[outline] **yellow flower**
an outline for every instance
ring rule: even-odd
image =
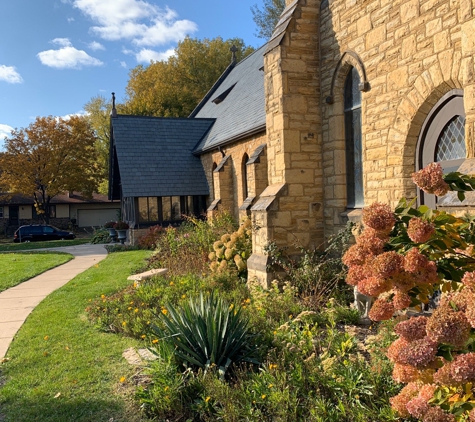
[[[264,399],[266,398],[266,394],[262,394],[261,398]]]
[[[133,308],[130,306],[129,305],[128,310],[131,310]]]
[[[158,343],[158,339],[153,339],[155,340],[152,340],[153,345],[154,344]]]
[[[168,311],[166,309],[162,308],[161,312],[165,315],[166,315]]]
[[[139,310],[137,309],[139,308],[135,308],[134,311],[136,313],[138,313]]]
[[[102,293],[101,298],[104,299],[105,297],[104,293],[103,295]]]
[[[49,336],[47,334],[44,338],[45,341],[49,340]]]
[[[124,320],[122,323],[122,326],[125,326],[126,324],[126,323]]]
[[[146,338],[146,335],[141,335],[141,338],[144,339]]]
[[[127,380],[126,379],[123,375],[120,379],[120,382],[123,383]]]
[[[168,391],[169,387],[170,386],[166,386],[164,389],[164,391]]]
[[[205,401],[206,403],[210,400],[210,396],[206,397]]]
[[[269,384],[268,388],[272,388],[273,386],[273,384]]]
[[[186,295],[184,293],[182,296],[182,299],[186,298]]]
[[[171,286],[175,285],[174,284],[174,282],[172,281],[168,284]]]
[[[250,298],[246,299],[245,303],[249,303],[248,304],[252,301],[249,299]]]

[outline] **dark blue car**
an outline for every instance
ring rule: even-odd
[[[46,225],[25,225],[16,230],[14,234],[14,242],[25,242],[40,241],[73,239],[76,237],[73,232],[63,231],[59,229],[52,226]]]

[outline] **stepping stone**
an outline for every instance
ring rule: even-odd
[[[136,281],[142,281],[148,278],[159,275],[165,275],[168,271],[168,269],[154,269],[138,274],[132,275],[127,278],[127,280]]]

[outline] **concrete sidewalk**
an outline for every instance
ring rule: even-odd
[[[33,309],[48,295],[52,292],[65,284],[77,275],[99,262],[107,256],[107,252],[103,245],[97,245],[87,244],[74,246],[46,249],[49,250],[65,252],[74,255],[74,259],[65,264],[50,270],[16,286],[0,293],[0,360],[4,357],[14,336]]]

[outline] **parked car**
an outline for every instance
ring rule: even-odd
[[[24,242],[41,241],[56,240],[73,239],[76,237],[73,232],[63,231],[59,229],[52,226],[46,225],[27,225],[19,227],[15,232],[14,235],[14,242]]]

